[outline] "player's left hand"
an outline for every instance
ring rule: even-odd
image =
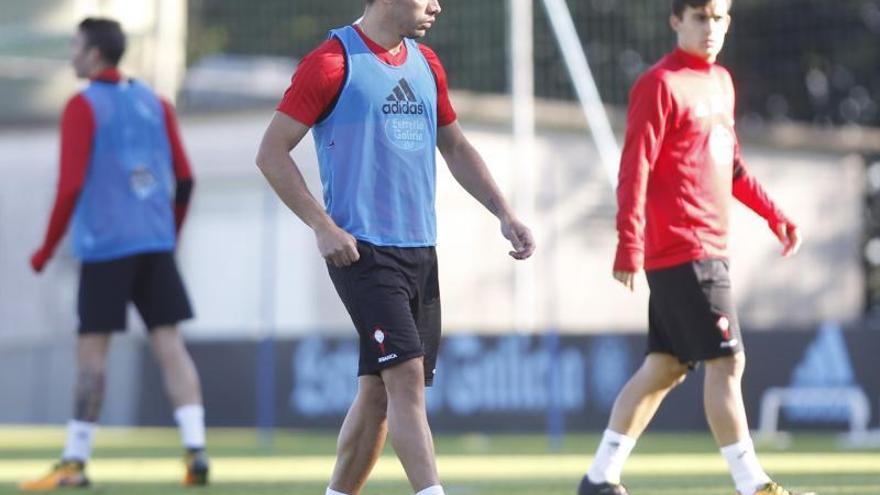
[[[797,226],[790,222],[785,221],[776,225],[774,232],[780,242],[783,246],[782,257],[789,257],[795,255],[798,251],[802,243],[802,239]]]
[[[501,229],[503,236],[510,241],[515,251],[510,251],[509,255],[515,259],[520,260],[524,260],[530,257],[533,253],[535,249],[535,244],[531,230],[518,220],[514,218],[507,220],[502,220]]]

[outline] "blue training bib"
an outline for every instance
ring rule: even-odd
[[[407,61],[399,67],[391,66],[381,61],[370,49],[352,25],[331,31],[330,35],[342,42],[346,59],[346,75],[337,103],[328,116],[313,127],[323,188],[325,207],[335,223],[358,239],[380,246],[423,247],[436,245],[435,187],[436,182],[437,88],[432,70],[415,41],[406,38]]]
[[[173,207],[173,197],[175,184],[171,152],[162,104],[152,90],[137,81],[114,83],[95,81],[82,93],[90,104],[95,120],[95,135],[85,181],[74,212],[72,231],[75,256],[84,261],[103,261],[140,253],[173,250],[175,245],[175,229]]]

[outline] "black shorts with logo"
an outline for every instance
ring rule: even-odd
[[[648,353],[656,352],[674,355],[681,362],[693,368],[699,362],[732,355],[744,349],[738,320],[732,297],[728,260],[715,258],[698,260],[667,268],[645,272],[650,289]]]
[[[411,359],[424,356],[425,383],[430,386],[433,380],[441,332],[441,313],[436,250],[432,247],[406,248],[377,246],[358,240],[359,261],[346,267],[338,268],[328,264],[330,277],[358,332],[360,343],[359,376],[379,374],[382,370]]]
[[[125,331],[128,302],[133,302],[149,330],[162,326],[175,324],[193,316],[190,302],[171,251],[138,254],[101,262],[83,262],[81,268],[78,307],[80,322],[79,333],[105,333]]]

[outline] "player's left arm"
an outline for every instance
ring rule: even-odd
[[[755,177],[749,173],[748,168],[742,157],[738,140],[735,144],[732,192],[736,199],[766,220],[771,230],[783,246],[782,256],[786,257],[796,254],[802,242],[802,238],[797,225],[786,216],[775,204]]]
[[[509,205],[498,188],[481,156],[463,134],[449,96],[447,77],[444,67],[435,52],[425,45],[419,44],[420,51],[427,61],[436,82],[437,92],[438,147],[452,174],[465,190],[482,204],[500,220],[502,233],[511,243],[514,249],[509,254],[516,259],[521,260],[528,258],[534,252],[535,244],[531,231],[517,219]]]
[[[802,242],[802,238],[797,225],[788,218],[775,204],[754,176],[749,173],[747,164],[742,156],[740,142],[734,129],[734,148],[732,193],[736,199],[766,220],[770,229],[783,246],[782,256],[786,257],[796,254]],[[735,90],[731,74],[724,69],[723,74],[723,82],[726,87],[730,100],[730,108],[734,109],[736,105]],[[731,117],[735,113],[731,110]]]
[[[176,183],[174,206],[175,228],[178,235],[187,214],[194,185],[194,180],[190,163],[182,142],[178,123],[174,109],[169,101],[161,99],[165,117],[166,128],[172,155],[173,167]]]
[[[457,121],[438,129],[438,147],[453,176],[462,187],[500,220],[502,233],[511,243],[514,249],[509,253],[514,259],[522,260],[531,256],[535,248],[535,244],[531,231],[521,222],[516,217],[510,206],[499,189],[481,156],[464,135]]]

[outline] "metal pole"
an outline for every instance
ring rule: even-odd
[[[546,10],[584,114],[592,133],[603,165],[613,190],[617,188],[617,169],[620,156],[620,151],[588,62],[587,57],[579,38],[570,12],[564,0],[542,0]]]
[[[255,399],[257,425],[262,443],[267,446],[273,444],[275,419],[275,344],[277,320],[276,298],[277,248],[278,237],[277,218],[278,201],[273,191],[268,185],[264,185],[263,198],[263,233],[262,238],[260,299],[261,303],[261,323],[257,333],[257,355],[255,379],[256,395]]]
[[[535,140],[534,64],[533,51],[533,0],[509,0],[510,23],[509,36],[509,53],[511,89],[513,114],[514,164],[516,170],[514,200],[517,213],[523,220],[534,229],[538,228],[535,217],[536,207],[536,196],[538,177],[534,150]],[[535,265],[531,262],[516,263],[515,270],[514,295],[514,326],[518,331],[535,331],[537,326],[535,289],[536,283]]]

